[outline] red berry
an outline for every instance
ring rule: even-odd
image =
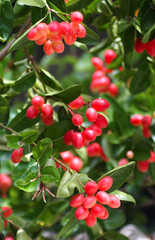
[[[153,40],[146,43],[146,49],[147,53],[153,57],[155,56],[155,39],[153,39]]]
[[[129,152],[128,150],[126,154],[127,158],[131,159],[135,156],[134,155],[133,151],[129,150]]]
[[[1,192],[5,193],[6,192],[8,191],[12,184],[12,182],[11,178],[7,175],[3,173],[1,173],[0,176],[0,188]]]
[[[95,215],[93,215],[90,211],[89,214],[87,218],[85,220],[86,224],[90,227],[92,227],[96,224],[97,220],[97,219]]]
[[[93,124],[89,126],[88,129],[93,130],[95,132],[96,136],[100,136],[102,133],[102,129],[98,126],[94,124]]]
[[[135,50],[139,53],[142,53],[145,49],[146,45],[144,43],[143,44],[141,40],[143,39],[139,38],[137,39],[136,40],[134,44],[134,46]]]
[[[90,181],[86,183],[84,189],[86,194],[91,195],[95,194],[97,192],[98,188],[98,187],[97,183],[93,181]]]
[[[39,109],[37,109],[32,105],[28,107],[26,111],[26,117],[29,119],[34,119],[38,116],[39,112]]]
[[[65,36],[69,36],[73,35],[73,30],[71,26],[68,22],[61,22],[60,25],[60,33]]]
[[[102,148],[100,150],[100,155],[102,159],[106,162],[110,161],[109,160],[104,152]]]
[[[91,208],[91,213],[95,215],[95,216],[99,218],[103,216],[105,213],[105,207],[99,204],[94,204],[96,205]]]
[[[72,13],[71,16],[71,20],[73,23],[80,24],[83,20],[83,16],[81,12],[76,11]]]
[[[92,195],[88,195],[88,196],[84,198],[83,205],[85,208],[89,209],[93,207],[96,203],[97,202],[96,197]]]
[[[48,27],[49,31],[53,34],[58,34],[60,30],[60,24],[58,22],[54,21],[53,21],[49,23]]]
[[[110,85],[110,78],[106,76],[104,76],[100,78],[96,78],[92,81],[91,86],[91,88],[99,90],[104,90],[105,91],[106,89],[107,91]]]
[[[83,122],[83,117],[79,114],[75,114],[72,118],[72,123],[76,126],[80,126]]]
[[[48,39],[52,42],[60,42],[62,39],[62,35],[60,33],[56,34],[51,33],[53,32],[48,31],[47,36]]]
[[[106,191],[110,189],[113,183],[113,181],[112,177],[108,176],[106,176],[102,178],[98,181],[97,185],[98,183],[98,186],[99,190],[104,191]]]
[[[108,88],[108,93],[109,91],[110,95],[114,97],[118,95],[118,89],[116,85],[112,83],[111,83]]]
[[[68,163],[73,159],[74,155],[69,151],[64,151],[66,152],[60,152],[60,155],[64,161],[64,162]]]
[[[105,207],[105,211],[104,215],[99,217],[100,219],[104,219],[104,220],[108,218],[109,217],[109,213],[107,209]]]
[[[41,35],[45,35],[47,33],[48,25],[47,24],[42,22],[43,23],[39,23],[36,27],[37,32]]]
[[[2,207],[3,214],[5,218],[9,217],[12,213],[13,212],[11,208],[9,207]]]
[[[108,194],[107,193],[102,191],[98,191],[96,195],[96,198],[98,202],[104,205],[109,203],[110,199]]]
[[[76,35],[72,35],[70,36],[64,36],[64,40],[67,45],[73,45],[75,42],[77,38],[77,36]]]
[[[99,58],[97,57],[93,57],[91,60],[92,63],[95,68],[100,70],[101,68],[102,70],[103,65],[103,61]]]
[[[108,109],[110,105],[108,101],[104,99],[100,98],[99,99],[95,99],[92,103],[92,107],[96,109],[96,111],[104,111]]]
[[[81,207],[79,206],[83,205],[84,200],[84,196],[81,194],[76,194],[78,195],[74,195],[70,200],[70,206],[74,208]]]
[[[149,164],[148,161],[138,161],[137,163],[137,167],[139,171],[143,173],[147,172],[148,168],[149,168]]]
[[[21,161],[21,157],[23,157],[23,148],[19,148],[14,150],[13,151],[11,155],[11,159],[13,163],[19,163]]]
[[[52,42],[49,40],[48,40],[44,43],[44,47],[43,48],[46,55],[51,55],[55,52],[54,51],[52,47]]]
[[[11,237],[7,237],[3,240],[15,240]]]
[[[80,38],[84,38],[86,35],[86,28],[81,24],[79,24],[79,31],[77,37]]]
[[[43,97],[39,96],[34,96],[32,99],[32,104],[35,108],[39,109],[37,108],[41,108],[44,103],[44,101]]]
[[[45,35],[44,34],[41,38],[34,42],[38,45],[43,45],[47,40],[47,36]]]
[[[151,133],[148,127],[143,127],[143,134],[145,138],[150,138],[151,137]]]
[[[150,155],[151,155],[149,159],[147,160],[150,164],[151,163],[155,162],[155,152],[151,151],[150,150]]]
[[[57,162],[56,163],[56,168],[62,168],[65,172],[66,168],[64,166]],[[60,162],[64,163],[62,160],[58,159]]]
[[[114,208],[119,208],[121,204],[121,203],[118,197],[114,195],[109,195],[110,200],[108,204],[109,207]]]
[[[58,41],[56,42],[52,42],[52,46],[53,50],[57,53],[62,53],[63,52],[65,47],[64,48],[64,43],[62,41]]]
[[[76,38],[78,33],[79,33],[80,27],[79,29],[79,24],[78,24],[71,22],[70,24],[73,30],[73,35],[76,35]]]
[[[106,128],[108,125],[107,119],[102,115],[100,114],[98,114],[97,120],[93,123],[101,128]]]
[[[49,126],[53,124],[53,116],[49,117],[44,116],[46,115],[41,114],[41,119],[45,125]]]
[[[84,139],[82,133],[79,132],[75,132],[73,135],[72,139],[72,143],[75,148],[79,149],[83,147],[84,145]]]
[[[99,156],[100,156],[100,150],[101,148],[99,144],[97,143],[94,143],[90,144],[87,148],[87,152],[88,156],[92,157]]]
[[[70,108],[75,109],[77,109],[83,106],[84,105],[84,101],[82,97],[80,96],[73,101],[68,104]]]
[[[74,130],[70,129],[72,130],[67,131],[64,136],[64,143],[69,146],[72,145],[72,138],[74,134]]]
[[[89,212],[90,211],[82,206],[81,206],[77,208],[75,212],[75,216],[78,220],[82,220],[88,217]]]
[[[142,124],[142,122],[143,116],[139,114],[137,114],[133,115],[130,119],[130,123],[134,126],[141,126]]]
[[[129,162],[126,158],[122,158],[120,161],[119,159],[118,166],[122,166],[128,164]]]
[[[28,40],[34,41],[39,40],[41,36],[38,32],[36,28],[34,28],[30,30],[27,35]]]
[[[96,110],[93,108],[91,107],[87,109],[86,112],[86,116],[88,120],[88,121],[93,122],[95,122],[97,118],[98,115]]]
[[[41,110],[42,115],[44,115],[44,117],[49,118],[53,116],[53,107],[52,109],[51,105],[47,104],[43,104]]]
[[[105,51],[104,55],[104,59],[106,64],[110,64],[116,57],[117,56],[115,52],[111,49],[109,49]]]
[[[96,135],[95,131],[92,130],[87,128],[87,129],[84,130],[83,135],[84,139],[90,142],[94,141],[96,139]]]
[[[81,169],[83,165],[83,163],[81,159],[78,157],[76,156],[72,158],[69,164],[69,167],[75,171],[79,172]]]
[[[142,125],[145,127],[149,127],[151,125],[152,119],[150,115],[147,115],[143,117],[142,120]]]
[[[102,78],[104,75],[105,77],[105,75],[104,71],[100,70],[96,70],[93,74],[92,76],[92,80],[95,80],[97,78]]]

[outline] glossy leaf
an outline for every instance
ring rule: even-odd
[[[53,166],[47,166],[46,168],[45,166],[41,172],[41,181],[44,183],[50,183],[54,182],[58,183],[60,179],[60,177],[59,172],[57,168]]]
[[[50,87],[54,89],[60,90],[61,89],[62,89],[60,82],[56,80],[54,76],[52,75],[47,71],[43,69],[40,69],[40,74],[41,78],[44,83],[45,84]]]
[[[46,3],[46,0],[38,0],[40,1],[36,0],[17,0],[17,3],[20,5],[25,5],[38,7],[42,8],[45,7]]]
[[[114,190],[116,191],[109,193],[116,196],[122,201],[132,202],[132,203],[136,204],[136,201],[135,200],[131,195],[121,191],[117,190]]]
[[[21,144],[20,144],[22,137],[21,136],[13,135],[6,135],[6,137],[8,141],[7,145],[9,146],[7,147],[14,149],[18,149],[19,148]]]
[[[8,122],[10,107],[9,109],[9,105],[7,101],[4,97],[0,96],[0,123],[2,123],[6,124]]]
[[[23,229],[19,229],[17,232],[16,236],[16,240],[30,240],[30,239],[27,234]]]
[[[32,71],[32,72],[26,74],[19,79],[14,83],[12,87],[15,91],[20,92],[26,91],[30,88],[35,84],[36,76],[35,77],[35,72]]]
[[[102,220],[102,224],[103,224],[105,229],[109,231],[110,230],[114,230],[121,227],[125,222],[126,220],[124,212],[122,210],[118,209],[117,210],[115,209],[108,208],[109,216],[109,218],[103,221]]]
[[[38,135],[38,131],[34,130],[28,130],[30,131],[26,131],[22,133],[21,132],[22,141],[26,144],[31,144],[32,143],[37,139]]]

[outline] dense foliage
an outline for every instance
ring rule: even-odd
[[[0,0],[0,151],[0,226],[1,238],[6,240],[51,239],[69,239],[80,233],[87,233],[90,239],[110,239],[127,240],[127,237],[119,233],[119,229],[126,224],[133,223],[149,234],[155,227],[155,223],[151,220],[154,216],[152,211],[155,193],[153,186],[155,182],[155,159],[154,146],[155,134],[155,114],[154,110],[155,102],[155,0],[149,0],[54,0]]]

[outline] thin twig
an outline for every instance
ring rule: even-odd
[[[5,129],[18,136],[20,136],[20,134],[12,129],[6,126],[2,123],[0,123],[0,127],[4,128]]]

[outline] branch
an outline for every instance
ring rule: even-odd
[[[4,128],[4,129],[9,131],[14,134],[18,136],[19,136],[21,135],[12,129],[6,126],[2,123],[0,123],[0,127]]]
[[[29,17],[18,33],[16,38],[14,38],[10,43],[9,41],[8,46],[7,44],[5,48],[4,46],[4,48],[0,53],[0,61],[6,56],[8,55],[9,51],[9,50],[11,46],[16,40],[18,38],[31,26],[31,21],[30,17]]]

